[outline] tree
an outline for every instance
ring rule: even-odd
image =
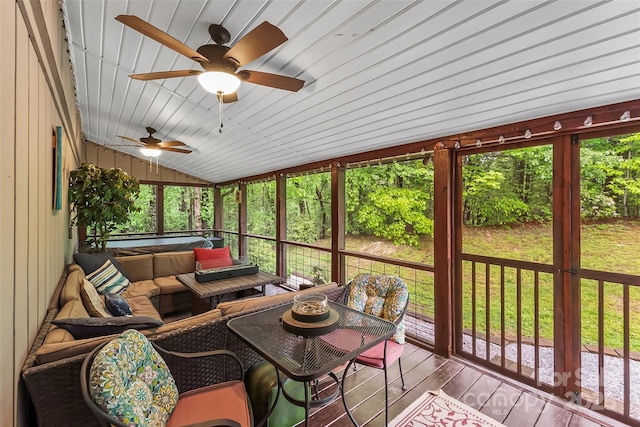
[[[407,244],[418,247],[421,235],[433,235],[433,165],[422,160],[407,161],[356,168],[347,171],[346,180],[346,223],[345,228],[347,234],[358,234],[373,235],[391,240],[396,244]]]
[[[139,191],[139,185],[138,180],[120,169],[113,168],[107,169],[98,167],[89,163],[85,163],[70,173],[69,190],[69,201],[72,207],[72,212],[76,214],[71,221],[72,225],[84,226],[90,229],[92,233],[92,239],[91,244],[102,251],[106,251],[106,243],[109,238],[111,231],[115,229],[117,225],[126,223],[129,218],[129,213],[136,211],[135,201]]]

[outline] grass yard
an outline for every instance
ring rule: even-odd
[[[582,268],[629,274],[640,276],[640,221],[618,221],[584,224],[581,230]],[[547,264],[552,264],[552,224],[531,224],[510,228],[484,228],[466,227],[463,232],[463,248],[465,253]],[[518,318],[520,318],[522,337],[535,337],[535,274],[524,270],[521,275],[521,305],[519,313],[516,303],[518,277],[514,269],[504,268],[504,289],[500,286],[501,268],[494,266],[489,269],[489,323],[491,333],[498,336],[503,319],[501,296],[504,292],[504,320],[506,335],[514,337],[518,334]],[[433,273],[352,257],[347,257],[347,278],[352,278],[358,271],[400,275],[409,285],[412,298],[421,314],[433,317]],[[433,265],[433,245],[431,239],[425,239],[420,249],[401,245],[369,236],[349,236],[346,240],[346,249],[363,253]],[[623,325],[623,285],[605,282],[603,295],[604,307],[604,346],[612,348],[622,348],[624,344]],[[582,343],[594,345],[598,344],[598,283],[582,279]],[[311,277],[315,266],[320,267],[326,279],[330,278],[330,253],[313,249],[291,247],[287,254],[287,265],[290,270],[303,273]],[[538,331],[541,338],[553,340],[553,276],[549,273],[539,273],[538,278]],[[486,265],[477,265],[475,289],[476,294],[475,325],[479,332],[486,332]],[[640,351],[640,287],[631,286],[629,290],[630,300],[630,347],[632,351]],[[464,262],[463,267],[463,326],[470,329],[474,323],[472,301],[472,275],[470,263]],[[264,250],[272,254],[273,248],[270,242]],[[328,247],[328,241],[316,242],[323,247]]]

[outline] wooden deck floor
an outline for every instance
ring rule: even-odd
[[[567,405],[561,399],[457,358],[446,359],[416,345],[407,343],[405,347],[402,360],[406,389],[402,391],[397,363],[389,368],[389,420],[391,420],[426,391],[441,389],[449,395],[510,427],[585,427],[608,426],[618,427],[627,425],[580,407]],[[364,427],[384,427],[384,375],[382,370],[359,366],[356,371],[350,371],[345,383],[346,399],[357,422]],[[312,409],[309,426],[314,427],[326,426],[341,427],[353,426],[346,414],[340,397],[323,408]],[[267,296],[289,291],[278,286],[267,285]],[[320,392],[327,396],[336,388],[327,381],[320,385],[327,387]]]
[[[623,424],[582,408],[566,406],[559,398],[485,371],[458,359],[446,359],[413,344],[406,344],[402,360],[406,390],[401,389],[398,366],[394,363],[389,370],[389,421],[426,391],[438,389],[508,426],[526,427],[531,426],[547,427],[564,426],[570,427],[587,426],[619,426]],[[361,426],[370,427],[384,426],[384,376],[381,370],[359,366],[355,372],[351,371],[345,381],[346,398],[352,413]],[[339,398],[323,408],[312,410],[309,426],[353,426],[345,413],[342,402]],[[332,389],[327,380],[325,393],[330,393]]]

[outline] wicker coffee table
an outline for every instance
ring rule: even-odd
[[[267,272],[259,272],[254,274],[203,282],[196,281],[193,273],[177,275],[176,278],[190,290],[192,295],[192,314],[198,314],[209,310],[215,308],[225,294],[260,287],[263,296],[266,284],[279,284],[283,282],[283,278]]]

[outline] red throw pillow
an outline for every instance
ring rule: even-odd
[[[200,262],[202,269],[231,266],[232,262],[229,246],[226,247],[209,249],[203,248],[193,248],[196,262]]]
[[[209,260],[197,261],[200,263],[201,269],[207,269],[223,267],[231,266],[232,264],[232,260],[230,259],[213,259]]]

